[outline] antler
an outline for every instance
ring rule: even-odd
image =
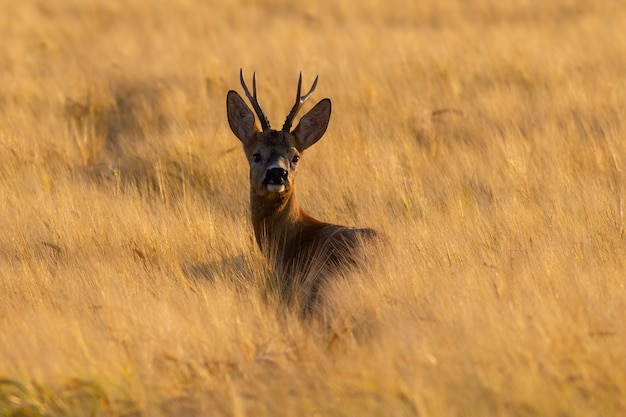
[[[287,117],[284,123],[282,130],[288,132],[291,128],[294,119],[297,113],[300,109],[302,105],[311,95],[314,91],[316,87],[318,79],[318,76],[316,76],[311,88],[307,94],[300,96],[301,91],[302,77],[302,73],[300,72],[297,90],[295,103]]]
[[[257,99],[256,84],[256,75],[257,74],[253,73],[253,93],[251,96],[249,89],[248,89],[244,80],[243,69],[240,69],[240,78],[241,84],[258,117],[262,127],[262,130],[265,131],[270,129],[270,125],[268,120],[266,116],[260,106]]]

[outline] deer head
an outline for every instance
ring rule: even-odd
[[[317,83],[317,76],[308,94],[301,95],[302,74],[299,78],[295,103],[288,115],[281,130],[271,129],[270,124],[257,99],[255,74],[253,74],[253,91],[251,95],[244,79],[243,70],[240,70],[240,82],[261,124],[261,130],[256,126],[254,114],[236,91],[230,90],[227,95],[227,115],[231,130],[241,142],[250,167],[251,192],[263,197],[283,197],[292,193],[294,181],[300,157],[304,150],[316,143],[324,134],[328,125],[331,111],[331,101],[327,98],[323,99],[301,118],[295,129],[291,130],[294,119],[304,102],[312,95]]]

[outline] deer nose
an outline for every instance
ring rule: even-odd
[[[288,171],[283,168],[279,167],[275,167],[267,170],[267,179],[269,183],[278,184],[283,184],[287,181],[288,177]]]

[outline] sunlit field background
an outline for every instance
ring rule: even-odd
[[[549,0],[545,1],[314,1],[298,4],[288,1],[42,1],[0,2],[0,415],[53,416],[618,416],[626,414],[626,6],[622,1]],[[314,317],[304,321],[265,290],[268,269],[254,242],[248,204],[248,168],[239,144],[228,128],[224,106],[228,89],[240,90],[238,69],[257,74],[259,99],[274,126],[280,126],[293,102],[299,70],[307,87],[319,73],[319,85],[304,111],[326,96],[332,99],[333,111],[327,135],[302,157],[297,191],[300,203],[315,217],[336,223],[376,228],[387,236],[388,247],[373,255],[365,269],[329,281]]]

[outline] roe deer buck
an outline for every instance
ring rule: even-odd
[[[372,229],[347,227],[319,221],[306,214],[298,204],[295,195],[295,178],[300,158],[304,150],[316,143],[326,131],[331,111],[331,101],[327,98],[323,99],[301,118],[295,129],[291,130],[293,120],[304,102],[311,96],[317,85],[317,76],[308,94],[301,95],[302,73],[299,78],[295,103],[288,115],[281,130],[272,129],[257,99],[255,74],[253,74],[253,93],[246,87],[242,69],[240,75],[241,84],[261,123],[261,131],[256,127],[254,115],[237,92],[232,90],[227,93],[227,115],[231,130],[241,142],[250,167],[250,201],[252,221],[257,243],[277,275],[280,294],[291,302],[299,302],[300,306],[308,309],[315,302],[322,279],[330,273],[346,266],[357,264],[360,250],[365,243],[380,239],[379,234]]]

